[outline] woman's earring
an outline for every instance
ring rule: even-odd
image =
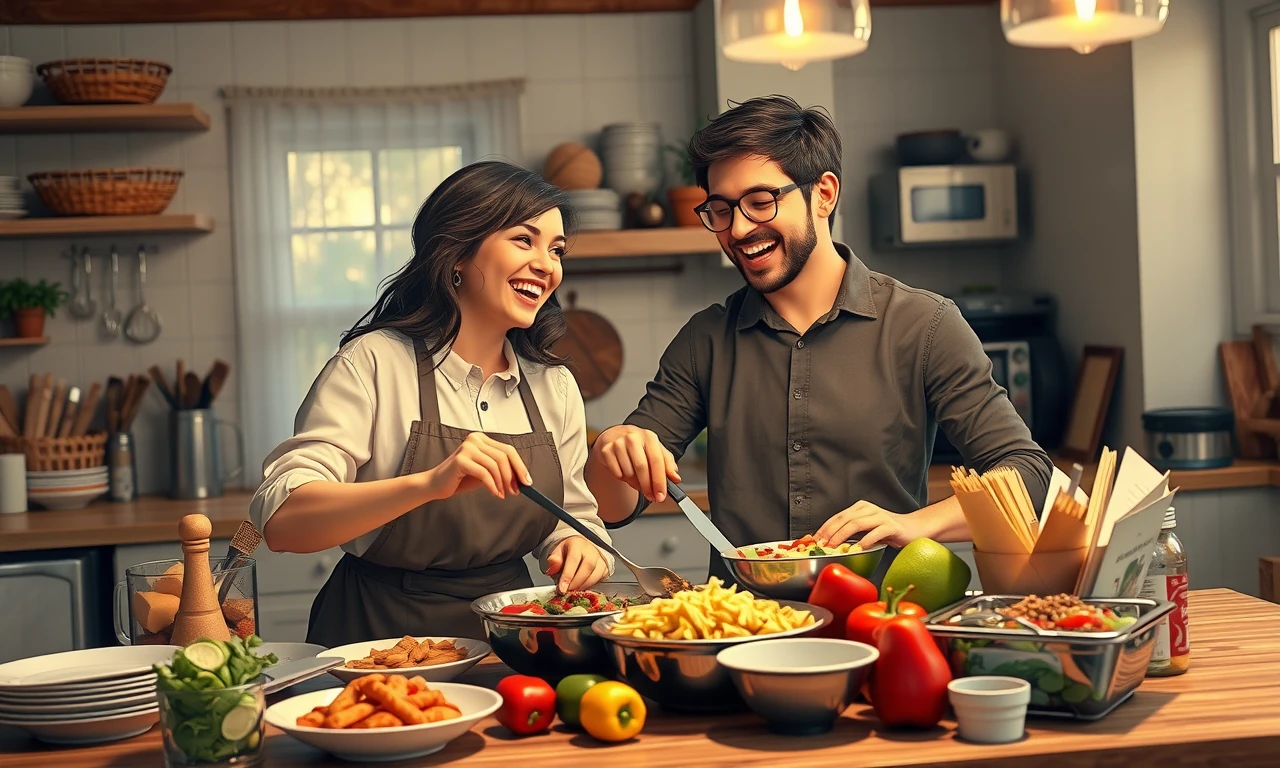
[[[460,287],[462,280],[461,272],[456,270],[453,279],[453,283],[454,287]]]

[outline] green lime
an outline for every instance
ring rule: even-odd
[[[604,682],[608,679],[599,675],[585,674],[574,674],[566,677],[555,687],[557,716],[570,728],[581,728],[579,715],[580,703],[583,696],[589,689],[598,683]]]
[[[185,648],[184,653],[188,660],[198,668],[212,672],[216,672],[225,664],[227,657],[223,648],[214,642],[206,641],[199,641]]]
[[[970,581],[971,570],[967,563],[941,543],[925,538],[920,538],[909,543],[902,549],[887,570],[883,580],[883,586],[891,586],[899,594],[912,584],[915,588],[907,595],[906,600],[919,605],[929,612],[938,610],[962,599]]]
[[[259,710],[255,701],[241,704],[232,709],[224,716],[221,726],[221,736],[230,741],[237,741],[246,737],[257,729],[259,718]]]

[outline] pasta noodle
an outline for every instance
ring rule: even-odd
[[[796,610],[772,600],[756,599],[752,593],[738,590],[736,584],[726,588],[718,578],[712,577],[704,588],[678,592],[669,598],[658,598],[647,604],[631,606],[618,616],[610,631],[614,634],[654,640],[693,640],[734,638],[777,633],[815,624],[812,612]]]

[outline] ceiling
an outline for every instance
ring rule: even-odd
[[[345,19],[518,14],[561,14],[684,11],[692,9],[699,0],[31,0],[18,2],[0,2],[0,24],[96,24],[287,20]],[[995,0],[871,0],[872,7],[983,5],[991,4]]]

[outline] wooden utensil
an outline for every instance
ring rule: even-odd
[[[162,369],[157,365],[153,365],[148,369],[151,376],[152,380],[156,385],[158,390],[172,409],[178,409],[180,406],[176,398],[174,391],[169,386]]]
[[[134,381],[134,386],[126,405],[122,410],[120,431],[126,432],[130,431],[133,423],[141,407],[145,394],[151,383],[150,379],[139,376]]]
[[[56,437],[60,426],[68,395],[68,385],[66,380],[59,378],[53,393],[50,412],[44,435],[48,437]]]
[[[1259,418],[1265,418],[1275,411],[1276,396],[1280,389],[1280,369],[1278,371],[1272,336],[1263,325],[1255,325],[1252,329],[1253,343],[1263,390],[1263,399],[1253,415]]]
[[[107,392],[107,429],[109,433],[119,432],[119,421],[123,384],[120,378],[113,376],[108,379]]]
[[[32,373],[30,378],[24,413],[23,436],[30,439],[35,437],[35,425],[38,409],[40,381],[39,375]]]
[[[187,409],[194,409],[198,407],[202,396],[202,385],[199,376],[195,372],[189,371],[185,374],[183,389],[183,407]]]
[[[601,396],[617,381],[623,365],[623,349],[621,339],[612,325],[602,316],[589,310],[575,309],[576,293],[571,291],[567,297],[568,309],[564,310],[566,333],[553,347],[554,354],[568,359],[568,366],[578,384],[584,400],[592,400]]]
[[[175,616],[170,642],[175,645],[185,646],[202,637],[226,641],[231,637],[214,590],[209,558],[211,523],[204,514],[190,514],[183,517],[178,527],[184,556],[183,585],[179,608]]]
[[[8,423],[15,435],[21,433],[23,427],[20,414],[16,400],[7,386],[0,385],[0,413]]]
[[[102,394],[102,384],[95,381],[91,386],[81,405],[78,410],[69,436],[82,436],[86,434],[93,419]]]
[[[54,380],[52,373],[46,373],[39,385],[36,420],[33,430],[33,437],[39,437],[45,434],[53,398]]]
[[[80,389],[72,386],[67,396],[68,401],[59,422],[56,433],[56,437],[65,438],[70,436],[77,413],[80,399]]]
[[[185,363],[183,359],[178,359],[176,363],[176,371],[174,387],[175,400],[180,408],[184,407],[185,397],[184,389],[185,387]]]
[[[215,360],[211,369],[203,382],[199,408],[207,408],[211,406],[225,384],[229,374],[229,364],[222,360]]]

